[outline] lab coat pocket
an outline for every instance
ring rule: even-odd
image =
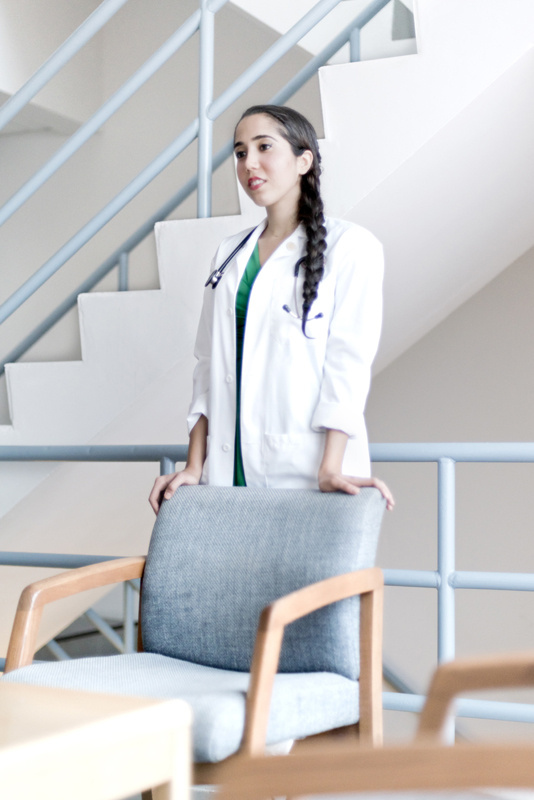
[[[275,338],[286,347],[289,346],[298,350],[313,348],[315,343],[326,341],[328,333],[328,322],[325,314],[315,308],[315,304],[306,325],[306,336],[304,336],[302,329],[302,318],[297,316],[292,309],[289,311],[285,311],[291,307],[285,306],[279,313],[276,326],[274,328]]]
[[[267,485],[273,487],[277,486],[288,488],[317,488],[317,475],[324,449],[324,432],[313,432],[311,433],[281,434],[265,434],[265,465]]]

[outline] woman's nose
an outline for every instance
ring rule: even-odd
[[[245,166],[248,171],[256,169],[258,165],[257,154],[254,152],[248,151],[245,161]]]

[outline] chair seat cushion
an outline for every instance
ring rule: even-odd
[[[193,739],[194,759],[197,763],[221,761],[237,751],[243,737],[245,714],[245,700],[250,674],[203,666],[156,654],[139,653],[105,657],[75,659],[70,661],[39,663],[13,671],[3,676],[2,680],[51,687],[136,696],[185,699],[193,709]],[[333,673],[285,673],[276,675],[266,744],[272,745],[289,739],[296,739],[358,722],[358,683]]]

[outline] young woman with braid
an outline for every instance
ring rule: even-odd
[[[197,484],[317,488],[324,492],[339,491],[356,494],[361,486],[376,486],[383,492],[390,510],[395,502],[384,482],[370,476],[368,445],[363,413],[370,382],[370,369],[378,344],[381,322],[382,247],[372,234],[351,222],[324,218],[320,187],[320,157],[315,130],[301,114],[284,106],[252,106],[242,116],[235,129],[235,151],[238,180],[255,203],[266,209],[266,218],[257,228],[223,240],[215,257],[211,279],[207,282],[195,349],[194,392],[189,414],[190,444],[186,469],[157,479],[149,500],[154,510],[181,485]]]

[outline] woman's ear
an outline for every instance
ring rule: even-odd
[[[313,164],[313,155],[311,150],[305,150],[299,157],[299,174],[302,175],[306,174],[309,171]]]

